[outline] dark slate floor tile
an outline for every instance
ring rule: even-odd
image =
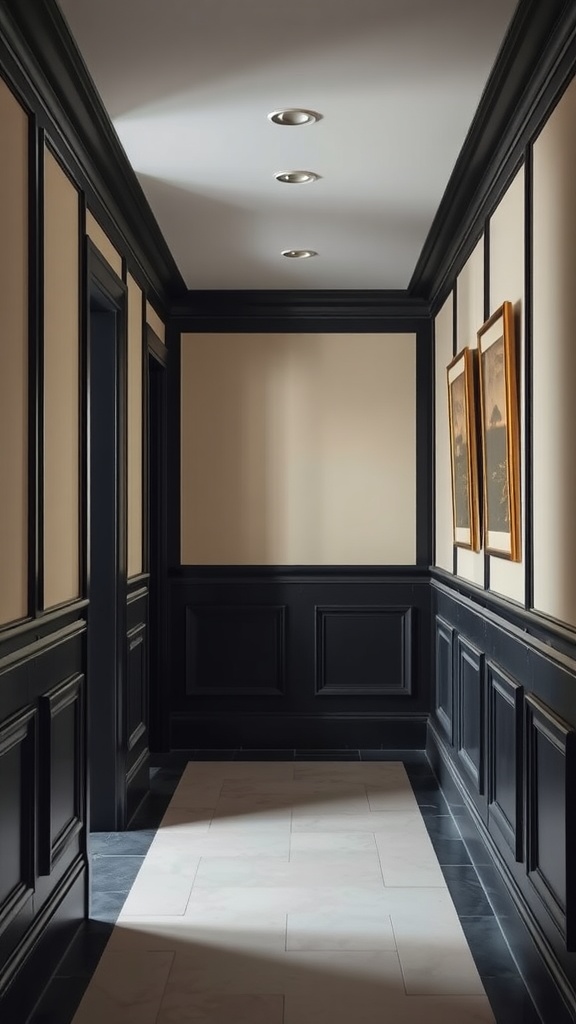
[[[90,978],[94,971],[106,946],[114,926],[110,922],[94,921],[87,921],[82,926],[56,972],[56,976],[69,978],[82,977]]]
[[[479,878],[473,866],[463,865],[444,865],[443,873],[459,917],[478,916],[492,916],[493,912]]]
[[[471,861],[464,843],[460,840],[454,839],[446,839],[441,837],[437,837],[432,840],[435,853],[441,866],[448,865],[471,865]]]
[[[316,760],[321,761],[360,760],[360,751],[356,749],[316,750],[303,750],[295,749],[295,760]]]
[[[416,800],[423,814],[449,815],[449,808],[441,793],[432,789],[427,789],[423,790],[412,784]]]
[[[133,884],[137,874],[144,861],[144,856],[108,856],[99,854],[92,857],[91,866],[91,879],[92,893],[121,892],[128,893]]]
[[[480,974],[483,979],[487,977],[506,978],[518,978],[518,969],[496,919],[492,916],[466,916],[461,918],[461,924]]]
[[[73,1019],[88,983],[88,979],[84,977],[74,978],[56,978],[51,981],[28,1024],[68,1024]]]
[[[421,751],[398,749],[400,750],[380,749],[372,750],[360,749],[360,760],[365,761],[400,761],[404,763],[408,772],[422,768],[429,769],[429,765],[424,753]]]
[[[122,892],[93,892],[91,898],[90,919],[94,921],[106,922],[114,924],[126,899],[126,893]]]
[[[559,1021],[557,1017],[543,1020],[536,1010],[534,1005],[521,978],[489,978],[483,979],[484,986],[495,1016],[497,1024],[567,1024],[567,1022]]]
[[[143,829],[125,832],[99,832],[90,834],[89,848],[91,855],[143,856],[147,853],[155,834],[155,829]]]
[[[423,817],[428,833],[432,840],[439,838],[460,840],[462,838],[453,818],[449,815],[438,814],[435,810],[431,813],[427,813],[423,810]]]
[[[235,760],[248,761],[290,761],[294,760],[294,749],[276,750],[248,750],[240,749],[236,755]]]
[[[236,749],[200,749],[195,751],[194,757],[190,760],[207,761],[226,761],[233,760],[237,752]]]

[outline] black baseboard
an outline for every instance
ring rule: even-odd
[[[473,864],[483,885],[527,988],[542,1019],[557,1024],[573,1024],[576,1020],[576,994],[561,970],[535,919],[526,905],[498,849],[485,826],[453,761],[447,746],[431,719],[427,732],[426,753],[459,828]]]
[[[277,715],[271,714],[206,715],[198,714],[173,715],[171,722],[171,750],[208,748],[280,749],[328,750],[341,749],[425,749],[427,715],[402,716],[308,715]]]

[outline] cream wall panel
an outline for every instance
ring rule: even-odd
[[[525,175],[522,167],[505,194],[490,221],[490,312],[494,312],[505,301],[512,301],[514,308],[517,348],[521,441],[520,477],[521,509],[521,562],[514,562],[496,557],[490,557],[490,589],[504,596],[523,604],[525,599],[525,442],[526,435],[524,410],[525,382],[525,356],[524,280],[525,260],[524,256],[525,234]]]
[[[457,352],[466,347],[477,348],[477,332],[484,322],[484,238],[482,237],[471,254],[457,279]],[[462,548],[457,548],[457,571],[458,575],[479,586],[484,587],[484,551],[475,552]]]
[[[165,325],[153,308],[149,302],[146,303],[146,322],[152,329],[162,343],[165,343]]]
[[[0,249],[0,338],[2,342],[2,365],[0,381],[0,625],[26,617],[28,613],[27,579],[28,575],[28,324],[27,311],[28,289],[28,116],[0,78],[0,131],[2,139],[2,155],[0,159],[0,222],[2,226]]]
[[[453,294],[452,292],[435,319],[435,519],[436,530],[435,553],[435,566],[453,572],[453,536],[451,482],[451,470],[446,369],[453,356]]]
[[[104,258],[121,279],[123,271],[122,257],[112,243],[91,212],[87,210],[86,217],[86,233]]]
[[[574,301],[576,274],[576,191],[574,187],[574,168],[576,164],[576,83],[574,79],[534,145],[533,225],[533,452],[534,606],[540,611],[576,627],[576,574],[574,570],[574,532],[576,520],[576,479],[574,449],[576,434],[576,305]]]
[[[133,278],[128,274],[127,284],[128,290],[128,468],[128,553],[127,558],[128,578],[139,574],[143,571],[143,390],[143,298],[141,290]]]
[[[50,607],[78,597],[80,593],[80,530],[79,311],[79,195],[50,152],[45,152],[45,203],[44,226],[45,239],[44,304],[44,608]]]
[[[414,335],[190,334],[182,336],[182,498],[182,564],[414,564],[416,555],[416,344]]]

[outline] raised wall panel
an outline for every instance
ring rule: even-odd
[[[576,793],[575,772],[576,731],[536,697],[529,695],[526,699],[527,803],[527,868],[529,880],[564,937],[568,949],[576,949],[576,897],[574,873],[576,869],[576,835],[574,811]]]
[[[147,707],[147,669],[146,646],[146,627],[143,623],[128,633],[127,707],[127,729],[128,751],[132,750],[146,731],[148,714]]]
[[[457,638],[456,655],[456,671],[458,702],[458,729],[457,746],[458,756],[475,788],[480,795],[484,792],[484,701],[483,692],[484,682],[483,675],[484,655],[460,636]]]
[[[0,966],[20,936],[23,926],[21,918],[30,900],[34,886],[35,858],[35,777],[36,770],[35,739],[36,710],[32,707],[26,707],[0,724]]]
[[[1,299],[0,304],[0,337],[2,341],[2,361],[0,379],[0,526],[0,625],[26,617],[28,613],[28,129],[28,117],[5,83],[0,78],[0,118],[2,155],[0,161],[0,221],[1,225],[0,258]]]
[[[64,681],[40,697],[40,743],[41,821],[39,839],[39,866],[42,874],[50,874],[55,863],[78,834],[84,823],[84,804],[83,787],[84,775],[83,710],[84,676],[79,674]]]
[[[413,660],[412,656],[413,640],[412,620],[414,611],[411,607],[369,606],[365,607],[317,607],[316,615],[316,696],[405,695],[410,696],[412,689]]]
[[[44,584],[43,607],[47,609],[80,597],[80,393],[79,194],[50,151],[45,150],[44,250]]]
[[[436,693],[435,708],[437,719],[445,735],[451,744],[454,742],[454,680],[453,663],[454,629],[444,620],[439,616],[435,616],[435,640],[436,662],[435,666],[436,684]]]
[[[188,695],[279,696],[283,694],[285,671],[285,606],[188,606],[186,610],[186,691]]]
[[[495,665],[488,662],[487,673],[489,711],[488,812],[489,828],[497,842],[501,835],[518,861],[523,859],[523,816],[522,811],[523,789],[523,688]]]

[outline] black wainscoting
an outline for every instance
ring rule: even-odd
[[[0,634],[0,818],[3,824],[0,839],[0,1008],[4,1020],[23,1021],[83,917],[87,901],[86,802],[85,742],[86,738],[85,701],[86,639],[85,601],[66,609]]]
[[[549,625],[547,637],[542,619],[534,630],[530,617],[510,605],[508,618],[503,605],[496,611],[486,607],[486,599],[457,584],[432,580],[432,611],[435,623],[436,669],[436,702],[429,726],[428,753],[441,780],[457,788],[490,851],[542,957],[576,1019],[576,825],[575,821],[576,683],[576,658],[567,655],[566,632]],[[450,694],[454,692],[456,707],[451,717],[458,727],[450,729]]]
[[[429,586],[426,570],[393,567],[371,571],[366,568],[207,567],[182,569],[170,579],[171,680],[170,723],[172,749],[227,747],[329,749],[352,747],[423,747],[429,700]]]

